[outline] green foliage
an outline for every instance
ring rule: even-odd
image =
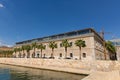
[[[62,47],[68,48],[66,47],[71,47],[71,46],[67,39],[63,40],[62,41]]]
[[[81,40],[76,40],[75,43],[75,45],[79,47],[79,48],[84,47],[86,47],[85,41],[80,39]]]
[[[0,53],[1,57],[12,57],[12,55],[14,51],[12,50],[5,50],[7,51],[1,50]]]
[[[25,48],[25,49],[28,53],[32,48],[30,45],[26,45]]]
[[[80,52],[79,55],[79,59],[81,59],[81,49],[82,47],[86,47],[86,45],[85,41],[80,39],[81,40],[76,40],[75,43],[75,45],[79,47]]]
[[[37,46],[37,48],[42,50],[46,48],[46,46],[41,43],[41,44]]]
[[[107,41],[105,44],[106,49],[111,52],[114,53],[116,53],[116,51],[115,47],[112,43],[111,41]]]
[[[65,57],[66,59],[67,57],[67,48],[70,47],[71,47],[71,45],[68,41],[66,38],[64,41],[63,39],[61,44],[63,45],[61,46],[65,48],[65,54],[66,52]]]
[[[51,58],[52,57],[53,59],[54,55],[53,57],[54,51],[54,49],[57,48],[57,43],[54,42],[56,41],[51,41],[49,44],[49,46],[52,50]]]
[[[18,53],[19,52],[23,50],[21,48],[17,48]]]
[[[15,54],[17,52],[17,48],[14,48],[13,52],[14,50]]]
[[[23,45],[22,44],[21,50],[24,51],[25,50],[25,46]]]
[[[52,41],[49,43],[49,47],[52,49],[58,48],[57,47],[57,43],[54,42],[56,41]]]
[[[41,58],[42,56],[42,50],[43,50],[47,47],[41,43],[41,44],[36,47],[41,50]]]
[[[38,48],[37,47],[37,43],[35,42],[33,43],[32,44],[32,49]]]

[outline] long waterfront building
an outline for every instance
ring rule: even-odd
[[[81,60],[101,60],[105,59],[104,56],[104,49],[103,44],[104,40],[103,39],[95,30],[91,28],[87,28],[87,29],[78,30],[64,33],[53,35],[45,37],[33,39],[19,42],[16,43],[15,47],[21,47],[23,45],[30,45],[35,42],[38,44],[42,43],[42,44],[46,45],[46,49],[42,51],[43,57],[47,57],[48,58],[50,57],[52,52],[51,48],[49,48],[49,42],[51,41],[55,41],[56,44],[57,42],[58,47],[54,49],[54,56],[56,59],[60,59],[65,58],[65,51],[64,47],[61,46],[61,44],[62,40],[67,39],[71,46],[72,47],[68,47],[67,56],[68,58],[75,59],[79,59],[79,52],[80,54],[79,48],[75,45],[75,41],[81,39],[85,41],[86,47],[82,48],[81,51]],[[36,54],[36,57],[41,55],[40,50],[36,49],[35,56]],[[33,52],[33,50],[30,50],[30,57],[32,56]],[[16,55],[18,57],[19,52],[15,53],[17,54],[14,53],[14,55]],[[109,59],[108,56],[107,54],[107,59]],[[20,53],[23,54],[23,52]],[[27,52],[26,55],[27,57]]]

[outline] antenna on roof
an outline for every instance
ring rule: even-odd
[[[103,27],[99,34],[104,40],[104,30]]]
[[[100,36],[104,39],[104,35],[107,34],[113,34],[110,32],[105,32],[103,27],[102,30],[99,32],[98,32]]]

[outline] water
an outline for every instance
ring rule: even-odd
[[[85,77],[87,76],[83,75],[78,75],[72,74],[61,72],[51,71],[47,70],[43,70],[30,68],[21,67],[15,66],[6,65],[0,64],[0,80],[80,80]]]

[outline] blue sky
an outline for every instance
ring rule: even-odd
[[[12,45],[16,42],[31,39],[46,36],[59,33],[71,31],[75,30],[82,29],[90,27],[94,28],[97,32],[100,32],[104,27],[105,32],[111,32],[111,34],[105,34],[105,38],[107,39],[111,39],[112,37],[113,36],[119,38],[120,36],[120,0],[0,0],[0,41],[7,44]]]

